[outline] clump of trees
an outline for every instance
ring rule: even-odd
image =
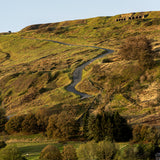
[[[154,62],[153,57],[154,59],[154,55],[152,49],[151,40],[148,39],[144,36],[139,36],[135,37],[131,37],[127,39],[126,40],[121,46],[119,52],[120,56],[124,59],[129,60],[138,60],[140,66],[144,68],[151,68],[153,66]]]
[[[78,135],[79,131],[79,124],[75,119],[75,117],[74,112],[69,111],[71,112],[64,111],[59,114],[55,114],[51,115],[49,111],[44,109],[41,109],[35,113],[30,113],[26,115],[22,115],[11,117],[8,122],[3,124],[5,127],[5,131],[9,134],[19,133],[20,132],[24,134],[33,134],[42,132],[46,134],[49,138],[56,138],[67,139],[72,138]],[[3,129],[4,131],[4,126]]]
[[[50,112],[46,109],[40,109],[34,114],[35,113],[30,113],[26,115],[19,115],[11,117],[5,125],[5,130],[8,134],[12,134],[21,132],[25,134],[33,134],[41,132],[45,132],[48,124],[48,120],[50,115]]]
[[[159,143],[160,135],[156,128],[144,125],[137,125],[132,128],[128,125],[127,120],[123,117],[117,112],[107,112],[103,111],[100,113],[90,115],[88,111],[84,116],[83,123],[81,127],[82,129],[80,132],[80,123],[76,120],[75,116],[75,112],[69,111],[62,111],[61,113],[57,114],[50,115],[49,111],[42,109],[33,114],[34,113],[30,113],[25,115],[16,116],[12,117],[7,121],[4,110],[0,110],[0,118],[1,126],[0,124],[1,132],[5,130],[9,134],[19,133],[28,134],[33,134],[43,132],[49,138],[58,138],[64,140],[81,137],[91,140],[95,140],[97,142],[104,140],[120,142],[128,141],[132,139],[132,142],[137,143],[141,142],[157,144]]]
[[[113,141],[113,140],[118,141],[127,141],[132,138],[132,132],[131,128],[127,123],[126,119],[121,116],[120,116],[118,112],[103,112],[96,115],[91,115],[88,120],[88,129],[86,134],[87,134],[89,139],[93,139],[96,141],[101,141],[105,139],[107,139]],[[85,129],[86,131],[86,128]]]
[[[130,144],[122,146],[121,147],[112,142],[104,140],[97,143],[95,141],[91,141],[84,143],[80,144],[76,150],[72,145],[67,145],[63,147],[62,154],[56,146],[50,145],[46,146],[41,152],[40,157],[40,159],[45,160],[54,160],[52,159],[59,160],[150,160],[154,159],[155,153],[156,153],[156,149],[155,145],[151,143],[147,144],[141,144],[143,143],[137,144]]]
[[[54,145],[48,145],[41,151],[39,159],[42,160],[78,160],[78,159],[77,155],[76,150],[72,145],[68,145],[64,146],[62,153],[60,153],[59,149]]]
[[[42,132],[46,134],[48,138],[52,138],[69,139],[74,138],[80,136],[80,123],[78,122],[77,121],[75,117],[75,113],[71,111],[63,111],[59,114],[56,114],[50,115],[48,111],[39,110],[36,114],[30,113],[26,115],[15,116],[10,118],[8,122],[5,125],[5,129],[7,133],[12,134],[21,132],[24,134],[33,134]],[[106,139],[113,141],[113,140],[118,141],[127,141],[132,137],[132,133],[131,128],[127,123],[126,119],[121,116],[120,116],[118,112],[102,112],[96,115],[89,115],[88,111],[84,117],[83,126],[82,124],[83,131],[83,135],[84,137],[89,139],[89,140],[93,139],[96,141],[100,141]]]
[[[57,114],[50,116],[49,119],[46,133],[49,138],[63,138],[68,139],[73,137],[77,135],[79,131],[79,123],[77,123],[76,119],[75,121],[75,117],[74,113],[70,112],[64,112],[66,111],[61,112],[61,113],[57,115]]]

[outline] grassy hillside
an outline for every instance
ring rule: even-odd
[[[134,13],[109,17],[100,17],[81,20],[69,21],[56,23],[32,25],[27,27],[16,33],[0,35],[0,103],[7,111],[7,115],[26,113],[31,111],[35,112],[37,109],[45,107],[49,108],[53,111],[60,111],[70,107],[77,109],[77,117],[81,115],[92,102],[95,97],[98,101],[94,107],[94,112],[102,108],[117,110],[123,115],[127,117],[129,122],[133,124],[138,122],[150,123],[158,125],[160,120],[158,119],[159,111],[159,100],[160,96],[159,79],[160,58],[159,54],[160,44],[160,11],[154,12]],[[153,40],[153,48],[157,55],[155,58],[156,65],[151,69],[142,71],[138,68],[137,61],[128,61],[122,60],[118,54],[119,47],[126,38],[138,35],[144,35]],[[103,52],[103,50],[86,47],[74,46],[68,46],[51,42],[44,40],[53,40],[71,44],[91,46],[97,46],[115,50],[115,52],[107,57],[96,61],[85,68],[83,75],[83,80],[76,86],[78,90],[88,93],[95,96],[88,99],[81,100],[80,97],[70,92],[67,92],[65,88],[72,80],[72,74],[75,68],[81,64],[95,57]],[[122,21],[116,21],[117,18],[139,16],[147,15],[145,18]]]

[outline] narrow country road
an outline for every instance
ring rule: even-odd
[[[69,86],[68,85],[66,89],[71,92],[72,92],[81,96],[81,98],[87,98],[91,96],[85,93],[80,92],[75,89],[75,86],[81,81],[82,77],[82,70],[88,65],[97,59],[101,58],[110,53],[112,53],[115,51],[111,50],[102,48],[96,47],[97,48],[105,50],[107,52],[102,53],[104,54],[99,55],[96,57],[92,59],[85,63],[84,63],[78,67],[77,67],[73,73],[73,78],[72,82]]]
[[[49,41],[54,43],[58,43],[64,45],[71,46],[84,47],[88,47],[92,48],[101,49],[105,51],[103,54],[101,54],[94,58],[84,63],[78,67],[77,67],[73,73],[73,76],[72,83],[66,87],[66,90],[70,92],[74,92],[72,93],[79,95],[82,99],[85,98],[91,97],[92,96],[85,93],[80,92],[75,89],[75,86],[81,81],[82,77],[82,72],[85,67],[97,59],[101,58],[107,55],[108,54],[115,52],[113,51],[115,50],[110,50],[108,49],[95,46],[91,46],[79,45],[70,44],[62,42],[51,40],[44,39],[28,38],[21,38],[24,39],[31,39],[45,41]]]

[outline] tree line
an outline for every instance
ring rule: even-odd
[[[0,132],[4,132],[6,134],[14,134],[18,133],[27,134],[31,134],[42,133],[49,138],[57,138],[65,140],[82,137],[89,140],[94,140],[97,142],[104,140],[108,140],[112,141],[121,142],[132,140],[135,142],[147,142],[158,143],[159,137],[159,133],[157,129],[153,126],[141,125],[136,125],[132,126],[128,124],[126,119],[120,115],[117,111],[115,112],[107,111],[103,111],[97,114],[91,114],[87,111],[84,116],[82,122],[77,121],[75,112],[71,111],[63,111],[58,114],[53,114],[47,109],[41,109],[34,113],[29,113],[26,115],[18,115],[14,116],[9,119],[6,117],[4,109],[0,108]]]
[[[63,111],[58,114],[51,114],[49,110],[45,109],[41,109],[35,113],[30,113],[26,115],[19,115],[11,117],[8,121],[3,109],[0,109],[0,131],[6,134],[15,134],[19,133],[24,134],[29,134],[42,133],[49,138],[55,139],[65,140],[80,139],[93,140],[97,142],[105,140],[113,142],[120,142],[131,141],[134,143],[151,143],[157,145],[159,144],[160,135],[157,129],[153,126],[142,125],[138,125],[130,126],[125,118],[121,116],[118,112],[107,112],[103,111],[95,115],[93,114],[90,115],[87,111],[82,121],[81,124],[76,120],[76,116],[74,112],[70,111],[69,112]]]

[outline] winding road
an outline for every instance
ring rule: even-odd
[[[107,52],[102,53],[104,54],[99,55],[96,57],[92,59],[87,62],[84,63],[78,67],[77,67],[73,73],[73,78],[72,82],[69,86],[68,85],[66,89],[69,91],[81,96],[81,98],[87,98],[91,96],[85,93],[80,92],[75,89],[75,86],[81,81],[82,77],[82,70],[88,65],[97,59],[101,58],[110,53],[112,53],[115,51],[107,49],[98,47],[95,48],[97,48],[105,50]],[[92,47],[94,46],[89,46]]]
[[[84,63],[78,67],[77,67],[73,73],[73,76],[72,83],[66,87],[66,90],[70,92],[74,92],[72,93],[79,95],[82,99],[84,98],[88,98],[92,96],[85,93],[80,92],[75,89],[75,86],[81,81],[82,77],[82,72],[85,67],[97,59],[101,58],[107,55],[108,54],[112,53],[115,51],[113,50],[108,49],[95,46],[91,46],[79,45],[70,44],[62,42],[51,40],[44,39],[28,38],[21,38],[24,39],[32,39],[36,40],[47,41],[60,44],[70,46],[85,47],[100,49],[104,50],[105,51],[104,53],[99,55],[92,59]]]

